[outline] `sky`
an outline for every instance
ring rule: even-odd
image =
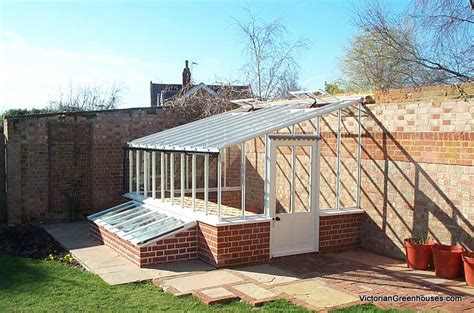
[[[268,22],[280,18],[288,30],[290,39],[303,38],[309,40],[309,47],[295,56],[300,68],[301,85],[305,89],[324,89],[324,82],[338,78],[338,66],[351,39],[358,32],[352,22],[352,13],[357,1],[339,0],[233,1],[229,0],[213,1],[108,1],[104,0],[86,1],[10,1],[0,0],[0,112],[14,108],[41,108],[47,106],[49,100],[58,98],[61,92],[66,92],[71,84],[74,88],[93,85],[107,87],[119,84],[123,89],[123,100],[120,107],[150,106],[149,82],[180,83],[184,60],[199,63],[193,66],[192,75],[195,82],[213,83],[217,81],[242,81],[241,68],[245,61],[242,51],[242,44],[234,20],[244,20],[247,16],[246,9]],[[407,4],[405,0],[394,1],[388,3],[398,10]]]

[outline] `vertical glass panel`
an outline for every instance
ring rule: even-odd
[[[136,188],[136,182],[135,163],[134,164],[135,157],[135,153],[133,150],[129,150],[128,153],[128,162],[129,166],[128,167],[128,172],[126,167],[125,169],[126,173],[124,173],[124,175],[129,177],[128,184],[128,186],[126,186],[125,190],[128,190],[130,192],[134,192]]]
[[[241,162],[242,152],[240,146],[233,146],[226,149],[225,158],[223,158],[222,170],[225,171],[225,176],[223,172],[223,186],[232,187],[241,187]]]
[[[205,177],[204,173],[205,173],[204,167],[205,155],[196,155],[196,169],[195,167],[196,173],[196,191],[195,210],[201,212],[205,212],[204,192],[205,182]],[[189,193],[186,193],[190,203],[190,207],[192,207],[192,169],[191,172]],[[212,201],[217,202],[217,192],[208,194],[209,200],[209,205]],[[215,175],[214,173],[210,175],[209,182],[211,181],[211,175]],[[192,159],[190,165],[190,169],[192,168]],[[210,183],[209,188],[211,187]],[[211,163],[211,157],[210,160]]]
[[[144,151],[143,154],[142,172],[143,178],[143,188],[144,196],[151,196],[151,152],[147,151]]]
[[[295,185],[294,187],[295,193],[294,206],[293,213],[306,212],[310,212],[310,180],[311,158],[311,146],[295,146],[295,177],[294,181]]]
[[[325,209],[336,208],[336,161],[337,153],[336,155],[337,147],[337,120],[336,115],[330,114],[320,118],[320,133],[321,138],[319,142],[320,146],[320,208]]]
[[[181,153],[175,153],[173,154],[174,160],[174,203],[180,205],[181,203],[181,198],[180,200],[181,194],[181,180],[182,182],[181,175]]]
[[[264,214],[264,191],[265,161],[265,137],[260,137],[247,141],[246,148],[246,182],[245,205],[245,215],[248,216],[255,214]]]
[[[355,207],[357,204],[356,200],[357,172],[357,156],[358,126],[356,118],[348,118],[343,115],[342,120],[342,124],[343,136],[341,142],[341,152],[340,175],[340,180],[341,184],[340,189],[340,208],[349,207]],[[349,112],[350,115],[353,112]]]
[[[276,149],[276,160],[275,158],[276,166],[275,181],[276,187],[275,191],[276,209],[276,213],[291,213],[291,197],[292,165],[292,146],[277,146]]]

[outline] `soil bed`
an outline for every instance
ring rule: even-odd
[[[64,248],[48,233],[44,229],[38,225],[30,224],[25,225],[15,226],[8,226],[0,225],[0,255],[6,255],[24,257],[38,259],[45,259],[50,255],[57,256],[61,256],[69,252]]]

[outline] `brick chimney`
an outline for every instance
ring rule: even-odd
[[[183,90],[185,88],[190,87],[191,83],[191,74],[190,70],[188,66],[188,60],[185,60],[185,68],[183,69],[182,78],[182,86]]]

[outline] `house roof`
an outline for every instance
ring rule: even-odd
[[[165,151],[199,152],[204,153],[219,153],[222,149],[239,144],[243,142],[316,117],[349,107],[359,103],[360,97],[341,100],[323,101],[321,106],[312,107],[313,103],[303,100],[289,100],[281,102],[269,102],[259,105],[258,109],[252,110],[244,106],[240,108],[196,121],[134,140],[128,143],[129,147]]]
[[[200,84],[194,86],[182,94],[183,97],[191,97],[196,94],[199,90],[203,90],[207,92],[209,94],[215,97],[219,96],[218,95],[218,93],[205,84],[201,82]]]

